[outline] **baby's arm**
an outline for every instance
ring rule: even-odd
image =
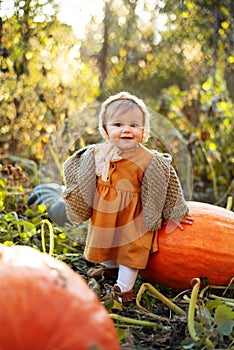
[[[93,153],[94,148],[90,146],[85,148],[78,151],[65,162],[64,167],[65,189],[62,195],[63,199],[66,204],[66,213],[69,220],[73,223],[79,223],[87,220],[91,217],[92,207],[92,201],[94,193],[96,188],[96,184],[95,163]]]

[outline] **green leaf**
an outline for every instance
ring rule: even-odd
[[[221,305],[216,308],[214,318],[214,322],[217,326],[217,330],[221,333],[220,334],[228,336],[230,335],[233,329],[234,325],[234,311],[232,311],[232,308],[227,306],[228,305]]]
[[[65,242],[67,238],[66,234],[62,233],[58,235],[58,239],[62,242]]]
[[[234,321],[232,320],[227,320],[225,323],[217,327],[217,328],[221,334],[228,336],[231,334],[234,326]]]
[[[124,339],[126,335],[126,330],[119,328],[117,330],[118,338],[119,342],[120,341]]]
[[[111,298],[109,299],[108,299],[103,302],[102,303],[108,312],[111,312],[114,304],[114,300]]]
[[[0,187],[3,189],[5,189],[7,181],[3,179],[0,179]]]
[[[10,222],[14,222],[12,223],[18,222],[18,221],[17,217],[12,213],[10,212],[6,214],[4,218],[6,220],[4,221]]]
[[[46,205],[44,204],[39,204],[38,207],[38,213],[39,215],[45,213],[46,211]]]
[[[14,243],[13,241],[5,241],[3,244],[7,246],[11,246],[15,244]]]
[[[218,306],[222,305],[222,303],[221,299],[218,298],[212,301],[208,301],[205,306],[206,306],[206,307],[209,311],[213,311],[212,310],[217,308]]]
[[[200,312],[204,325],[209,326],[207,327],[212,327],[213,319],[212,314],[211,316],[211,311],[206,307],[202,308],[201,308]]]
[[[20,236],[23,240],[27,241],[29,239],[30,235],[28,235],[28,234],[23,232],[23,233],[20,234]]]
[[[25,215],[28,217],[33,217],[35,215],[33,210],[31,208],[27,208],[25,211]]]
[[[26,233],[36,233],[36,228],[34,224],[28,221],[23,220],[22,219],[20,223],[23,225],[24,231]]]

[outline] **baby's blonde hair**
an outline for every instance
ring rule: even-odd
[[[114,113],[119,112],[123,113],[133,108],[137,107],[142,113],[144,120],[144,128],[143,137],[141,142],[146,142],[149,136],[150,128],[149,122],[150,116],[149,118],[149,113],[143,101],[136,97],[137,96],[132,95],[127,92],[121,92],[116,95],[111,96],[105,101],[103,102],[99,116],[99,130],[102,136],[106,139],[108,139],[108,136],[104,127],[104,125],[106,122],[106,116],[111,117]]]
[[[114,101],[107,106],[103,121],[104,125],[110,117],[110,120],[115,113],[115,115],[122,114],[129,111],[129,110],[136,109],[141,112],[141,114],[144,118],[144,114],[143,112],[140,108],[134,101],[125,99],[126,100],[122,99],[123,100],[118,100]]]

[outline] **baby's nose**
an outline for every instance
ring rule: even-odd
[[[122,131],[125,132],[129,132],[131,129],[129,125],[127,124],[126,123],[123,127]]]

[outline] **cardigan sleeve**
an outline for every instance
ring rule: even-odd
[[[167,190],[167,193],[163,211],[163,221],[169,220],[174,218],[178,218],[184,216],[187,212],[188,214],[189,209],[185,200],[183,192],[180,181],[173,166],[171,164],[170,166],[170,172]]]
[[[144,219],[147,230],[155,230],[159,229],[162,225],[162,217],[163,209],[165,204],[170,173],[170,167],[171,159],[170,155],[162,154],[154,150],[152,160],[145,172],[142,183],[142,200]]]
[[[92,206],[93,198],[96,188],[95,160],[94,159],[94,147],[90,146],[85,148],[78,151],[66,161],[64,165],[65,189],[62,196],[66,204],[66,210],[67,216],[70,221],[74,223],[79,223],[87,220],[91,217],[92,211]]]
[[[145,225],[148,230],[156,230],[160,228],[164,221],[177,217],[183,216],[188,212],[188,208],[184,198],[179,179],[171,163],[172,159],[169,154],[162,154],[154,150],[153,154],[153,158],[144,175],[142,185],[142,201]]]

